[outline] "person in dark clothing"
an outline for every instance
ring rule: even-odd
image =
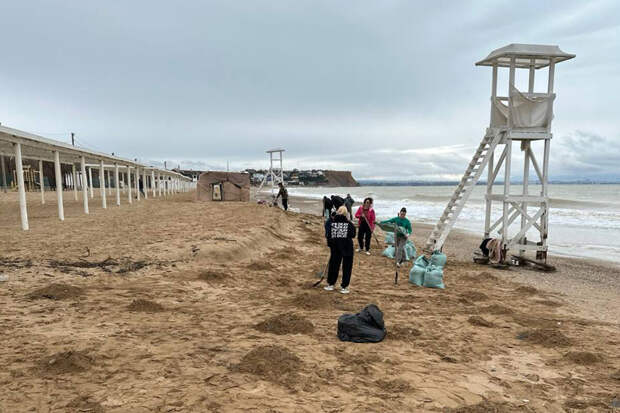
[[[352,211],[352,207],[355,201],[354,200],[349,193],[344,200],[344,204],[346,207],[349,215],[349,219],[351,219],[353,218]]]
[[[344,205],[344,199],[341,197],[336,195],[332,195],[331,198],[332,204],[334,209],[338,210],[340,207],[340,206]]]
[[[140,193],[144,196],[144,187],[143,180],[141,179],[139,179],[139,189]]]
[[[357,233],[354,224],[347,218],[347,210],[345,206],[341,206],[337,211],[334,217],[327,220],[325,224],[325,235],[331,252],[328,269],[328,276],[327,280],[328,284],[324,289],[328,291],[334,290],[334,286],[338,278],[338,273],[342,262],[342,276],[340,293],[345,294],[349,294],[348,288],[350,281],[352,271],[354,254],[353,245],[353,239]]]
[[[323,198],[323,215],[325,218],[329,218],[330,217],[333,206],[331,199],[325,196]]]
[[[282,197],[282,206],[285,211],[289,210],[288,209],[288,193],[282,182],[281,182],[277,185],[279,185],[279,191],[276,197],[276,202],[279,197]]]

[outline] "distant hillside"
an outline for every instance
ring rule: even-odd
[[[350,171],[341,171],[327,170],[323,170],[323,174],[327,180],[327,184],[324,186],[335,187],[356,187],[360,185],[353,177]]]

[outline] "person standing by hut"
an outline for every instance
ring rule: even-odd
[[[356,251],[365,250],[366,255],[370,255],[371,236],[374,231],[376,218],[374,209],[372,208],[373,200],[370,196],[364,199],[364,200],[362,205],[356,210],[355,216],[359,221],[358,241],[359,247]]]
[[[345,206],[340,206],[333,218],[331,217],[325,222],[325,234],[329,248],[331,253],[328,268],[328,284],[324,289],[328,291],[332,291],[337,280],[340,267],[342,262],[342,276],[340,293],[344,294],[348,294],[353,264],[354,253],[353,248],[353,239],[356,233],[356,229],[352,222],[347,219],[347,210]]]
[[[276,202],[279,197],[283,198],[282,199],[282,206],[285,211],[289,210],[288,209],[288,193],[282,182],[281,182],[277,185],[279,185],[279,191],[276,197]]]

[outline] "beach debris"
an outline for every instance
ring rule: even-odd
[[[5,282],[9,280],[9,276],[5,274],[0,274],[0,282]]]
[[[493,323],[479,316],[471,316],[468,318],[468,322],[473,325],[477,326],[486,327],[494,327]]]

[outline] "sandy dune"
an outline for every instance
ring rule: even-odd
[[[376,248],[371,257],[356,255],[350,296],[310,287],[327,257],[320,218],[251,204],[193,203],[191,194],[177,195],[172,201],[150,200],[105,211],[94,207],[91,216],[81,215],[79,202],[67,204],[65,223],[57,222],[52,201],[43,208],[31,202],[31,232],[20,232],[14,194],[0,195],[0,271],[10,279],[0,284],[2,347],[0,354],[0,412],[141,412],[206,411],[315,412],[392,411],[515,412],[609,411],[614,397],[620,397],[620,339],[618,322],[592,318],[567,296],[510,281],[516,274],[475,265],[463,255],[463,238],[455,237],[447,244],[446,291],[418,288],[407,283],[405,270],[395,287],[393,268]],[[383,309],[388,331],[387,339],[377,344],[341,343],[336,336],[337,317],[345,312],[355,312],[371,302]],[[425,233],[416,234],[417,245]]]

